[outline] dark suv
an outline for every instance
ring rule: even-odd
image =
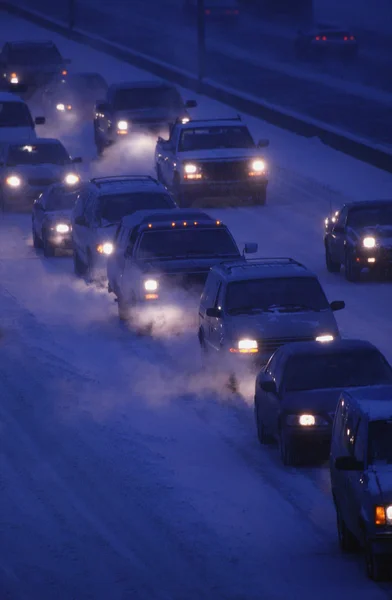
[[[113,251],[113,239],[118,225],[124,216],[129,215],[141,209],[168,209],[176,207],[176,203],[165,187],[152,177],[148,176],[120,176],[116,177],[106,177],[92,179],[82,186],[71,218],[74,255],[74,270],[77,275],[87,275],[91,277],[95,268],[101,266],[106,269],[106,259]]]

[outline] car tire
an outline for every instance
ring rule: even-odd
[[[32,229],[33,245],[33,247],[36,249],[42,249],[43,245],[42,241],[37,234],[35,229],[33,225]]]
[[[285,466],[294,466],[296,463],[296,456],[291,442],[288,442],[287,437],[282,427],[279,432],[279,449],[282,462]]]
[[[74,247],[73,256],[74,272],[76,276],[81,277],[85,275],[87,271],[87,267],[80,258],[80,257],[76,249]]]
[[[43,253],[45,258],[50,258],[55,256],[55,248],[49,241],[47,235],[47,233],[44,229],[43,234],[42,241]]]
[[[271,444],[273,440],[272,436],[268,435],[263,421],[261,416],[259,406],[257,401],[255,399],[255,414],[257,433],[258,439],[261,445],[267,445]]]
[[[337,505],[336,508],[337,530],[338,536],[338,540],[340,548],[343,552],[347,553],[351,553],[357,551],[359,547],[359,542],[347,527],[345,522],[341,514],[340,510]]]
[[[267,191],[268,190],[264,189],[252,195],[252,201],[253,205],[265,206],[266,202],[267,195]]]
[[[359,281],[361,272],[361,267],[355,264],[353,256],[349,251],[346,251],[345,258],[345,276],[346,280],[351,282],[355,282]]]
[[[119,295],[117,299],[118,309],[118,314],[120,321],[125,322],[129,321],[130,315],[130,305],[122,299],[121,295]]]
[[[365,547],[365,562],[367,574],[370,579],[376,582],[382,581],[386,575],[386,559],[383,555],[375,554],[371,542],[368,540],[366,540]]]
[[[329,249],[327,242],[325,245],[325,257],[326,265],[328,272],[333,273],[339,273],[341,269],[341,264],[342,263],[333,261],[330,250]]]

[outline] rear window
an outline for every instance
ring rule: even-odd
[[[328,353],[324,355],[304,355],[291,357],[288,362],[285,373],[285,390],[294,392],[318,389],[347,388],[351,387],[386,384],[392,384],[392,370],[382,355],[376,351],[360,350],[347,352]]]
[[[22,102],[12,102],[8,102],[0,103],[0,127],[29,127],[33,128],[34,124],[29,110],[26,104]]]
[[[40,45],[32,45],[30,46],[26,45],[19,47],[11,48],[9,54],[9,62],[16,65],[24,65],[29,66],[34,65],[57,64],[63,61],[61,55],[56,46],[48,45],[38,46]]]
[[[146,259],[154,257],[166,258],[211,257],[215,256],[230,257],[235,257],[240,255],[234,241],[228,231],[224,228],[198,229],[196,225],[193,229],[175,229],[155,231],[147,231],[142,234],[137,254],[137,258]]]
[[[173,201],[169,195],[161,193],[151,192],[140,192],[136,193],[108,194],[100,197],[100,215],[103,220],[109,223],[119,223],[123,217],[139,210],[158,209],[166,209],[175,207]]]

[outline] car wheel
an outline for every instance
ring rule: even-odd
[[[81,277],[85,275],[87,271],[87,267],[80,258],[80,257],[76,249],[77,248],[74,248],[73,255],[74,273],[79,277]]]
[[[119,295],[117,299],[118,307],[118,314],[120,321],[128,321],[130,317],[130,308],[129,304],[122,299],[121,295]]]
[[[343,552],[348,553],[354,552],[358,550],[359,545],[358,541],[353,534],[349,531],[338,507],[336,506],[337,529],[338,535],[339,546]]]
[[[255,417],[256,421],[257,433],[260,444],[265,445],[271,444],[273,440],[272,436],[268,435],[266,430],[265,425],[262,419],[258,402],[255,399]]]
[[[33,247],[36,249],[41,249],[43,246],[42,241],[37,234],[35,229],[33,225],[32,229],[33,245]]]
[[[356,264],[352,255],[349,251],[346,251],[345,258],[345,278],[348,280],[346,281],[355,282],[359,281],[361,272],[361,267]]]
[[[342,263],[333,261],[330,250],[327,243],[326,243],[325,248],[325,257],[327,270],[331,273],[339,273],[341,268],[341,264]]]
[[[368,577],[374,581],[380,581],[384,579],[386,575],[386,560],[383,555],[379,555],[374,553],[373,548],[371,542],[367,539],[365,546],[365,556],[366,568]]]
[[[44,257],[49,258],[54,256],[55,254],[55,248],[49,241],[47,235],[47,233],[44,229],[43,233],[42,244]]]
[[[253,205],[259,205],[264,206],[266,203],[267,190],[265,189],[264,189],[252,195],[252,201]]]
[[[281,427],[279,434],[279,449],[282,462],[286,466],[293,466],[296,462],[296,458],[294,450],[292,443],[287,440],[287,437],[283,429]]]

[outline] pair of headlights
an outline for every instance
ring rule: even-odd
[[[250,170],[249,171],[249,175],[251,176],[264,174],[266,171],[266,162],[260,159],[254,159],[249,166]],[[185,163],[184,166],[184,173],[186,177],[192,176],[196,176],[197,174],[201,174],[201,168],[199,165],[192,163]]]
[[[22,178],[16,175],[12,175],[6,178],[6,184],[11,188],[17,189],[22,186],[23,182]],[[78,174],[72,173],[68,173],[64,178],[63,182],[68,185],[74,185],[80,182],[80,178]]]
[[[257,340],[251,339],[242,339],[237,342],[237,346],[233,348],[230,348],[230,352],[235,353],[258,353],[259,347]],[[315,341],[322,343],[330,342],[334,340],[334,336],[331,334],[325,333],[327,334],[318,335],[315,339]]]

